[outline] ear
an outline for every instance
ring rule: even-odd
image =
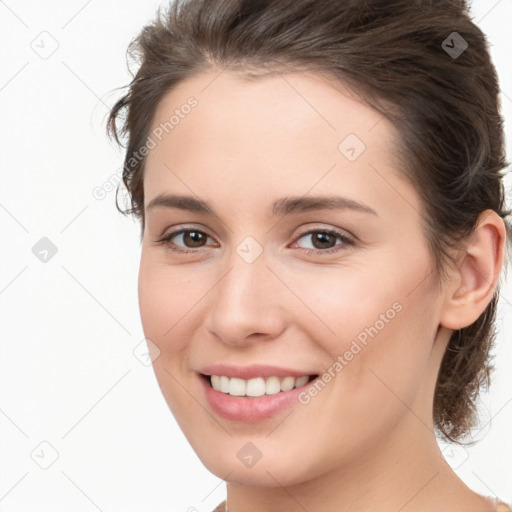
[[[504,251],[506,240],[506,228],[504,222],[497,213],[491,210],[486,210],[480,214],[475,230],[465,243],[465,251],[455,267],[449,270],[450,278],[447,285],[443,310],[440,319],[440,324],[448,329],[457,330],[468,326],[475,322],[484,311],[494,295],[504,260]]]

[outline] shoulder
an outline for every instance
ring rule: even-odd
[[[497,501],[496,512],[512,512],[512,508],[510,506],[503,502],[499,501]],[[214,512],[225,512],[225,507],[226,501],[222,501],[213,511]]]
[[[498,500],[497,503],[496,512],[512,512],[512,508],[507,504]]]
[[[225,508],[226,501],[222,501],[213,511],[214,512],[225,512],[226,509]],[[504,509],[503,512],[508,512],[508,510],[506,509]],[[502,512],[500,509],[499,512]]]

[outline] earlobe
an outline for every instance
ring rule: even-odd
[[[474,231],[466,241],[464,254],[450,273],[452,278],[446,288],[446,297],[441,319],[441,325],[447,328],[455,330],[466,327],[474,323],[484,311],[494,295],[504,260],[504,251],[506,240],[506,230],[504,222],[497,213],[491,210],[487,210],[481,213]]]

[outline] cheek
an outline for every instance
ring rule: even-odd
[[[181,341],[177,335],[183,322],[186,322],[187,315],[200,300],[204,291],[198,282],[190,277],[190,273],[183,273],[179,267],[164,264],[158,259],[142,251],[138,280],[138,293],[140,314],[145,336],[155,342],[162,352],[179,351],[186,340]]]
[[[172,295],[159,275],[150,261],[143,252],[139,269],[138,284],[138,293],[139,307],[141,319],[145,336],[155,342],[160,346],[159,342],[166,330],[170,327],[172,319],[169,316],[169,312],[174,311],[173,304],[168,302],[172,299]]]
[[[366,405],[388,399],[400,403],[393,395],[393,391],[397,392],[405,402],[411,402],[426,378],[427,367],[437,327],[437,312],[436,289],[431,280],[422,281],[428,268],[428,259],[391,271],[376,273],[368,268],[340,270],[339,279],[329,279],[327,274],[318,273],[301,282],[302,289],[307,291],[308,302],[313,305],[312,309],[325,326],[321,336],[310,329],[311,339],[320,344],[330,360],[331,374],[335,374],[336,387],[342,386],[344,394],[348,392]]]
[[[305,408],[302,422],[312,430],[321,427],[325,432],[325,441],[317,442],[321,449],[333,454],[328,463],[336,465],[340,453],[353,454],[362,453],[393,429],[410,408],[416,410],[416,398],[421,396],[430,371],[428,363],[435,332],[435,291],[422,288],[411,294],[411,280],[402,275],[391,282],[359,279],[357,286],[348,280],[336,287],[331,284],[336,293],[328,298],[321,294],[316,295],[317,312],[336,334],[313,337],[329,356],[327,372],[334,375],[321,391],[311,397]],[[331,410],[331,415],[325,415],[325,410]]]
[[[160,388],[172,412],[176,415],[179,411],[187,410],[187,402],[190,398],[184,391],[180,383],[182,379],[181,368],[186,361],[186,348],[189,342],[190,330],[187,336],[183,327],[186,323],[187,313],[191,308],[197,294],[193,288],[194,284],[190,277],[181,277],[178,268],[163,264],[161,260],[150,253],[142,250],[138,279],[138,291],[140,315],[145,337],[153,342],[160,349],[160,354],[153,362],[153,369]]]

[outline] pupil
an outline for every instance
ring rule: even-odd
[[[317,248],[327,248],[321,244],[325,244],[329,245],[329,238],[333,236],[332,235],[328,233],[317,233],[315,237],[313,237],[313,245]],[[321,242],[320,243],[320,247],[317,247],[317,241]]]
[[[200,246],[203,237],[202,233],[191,231],[184,233],[184,239],[186,244],[189,245],[188,242],[191,241],[191,246],[195,247],[196,246]]]

